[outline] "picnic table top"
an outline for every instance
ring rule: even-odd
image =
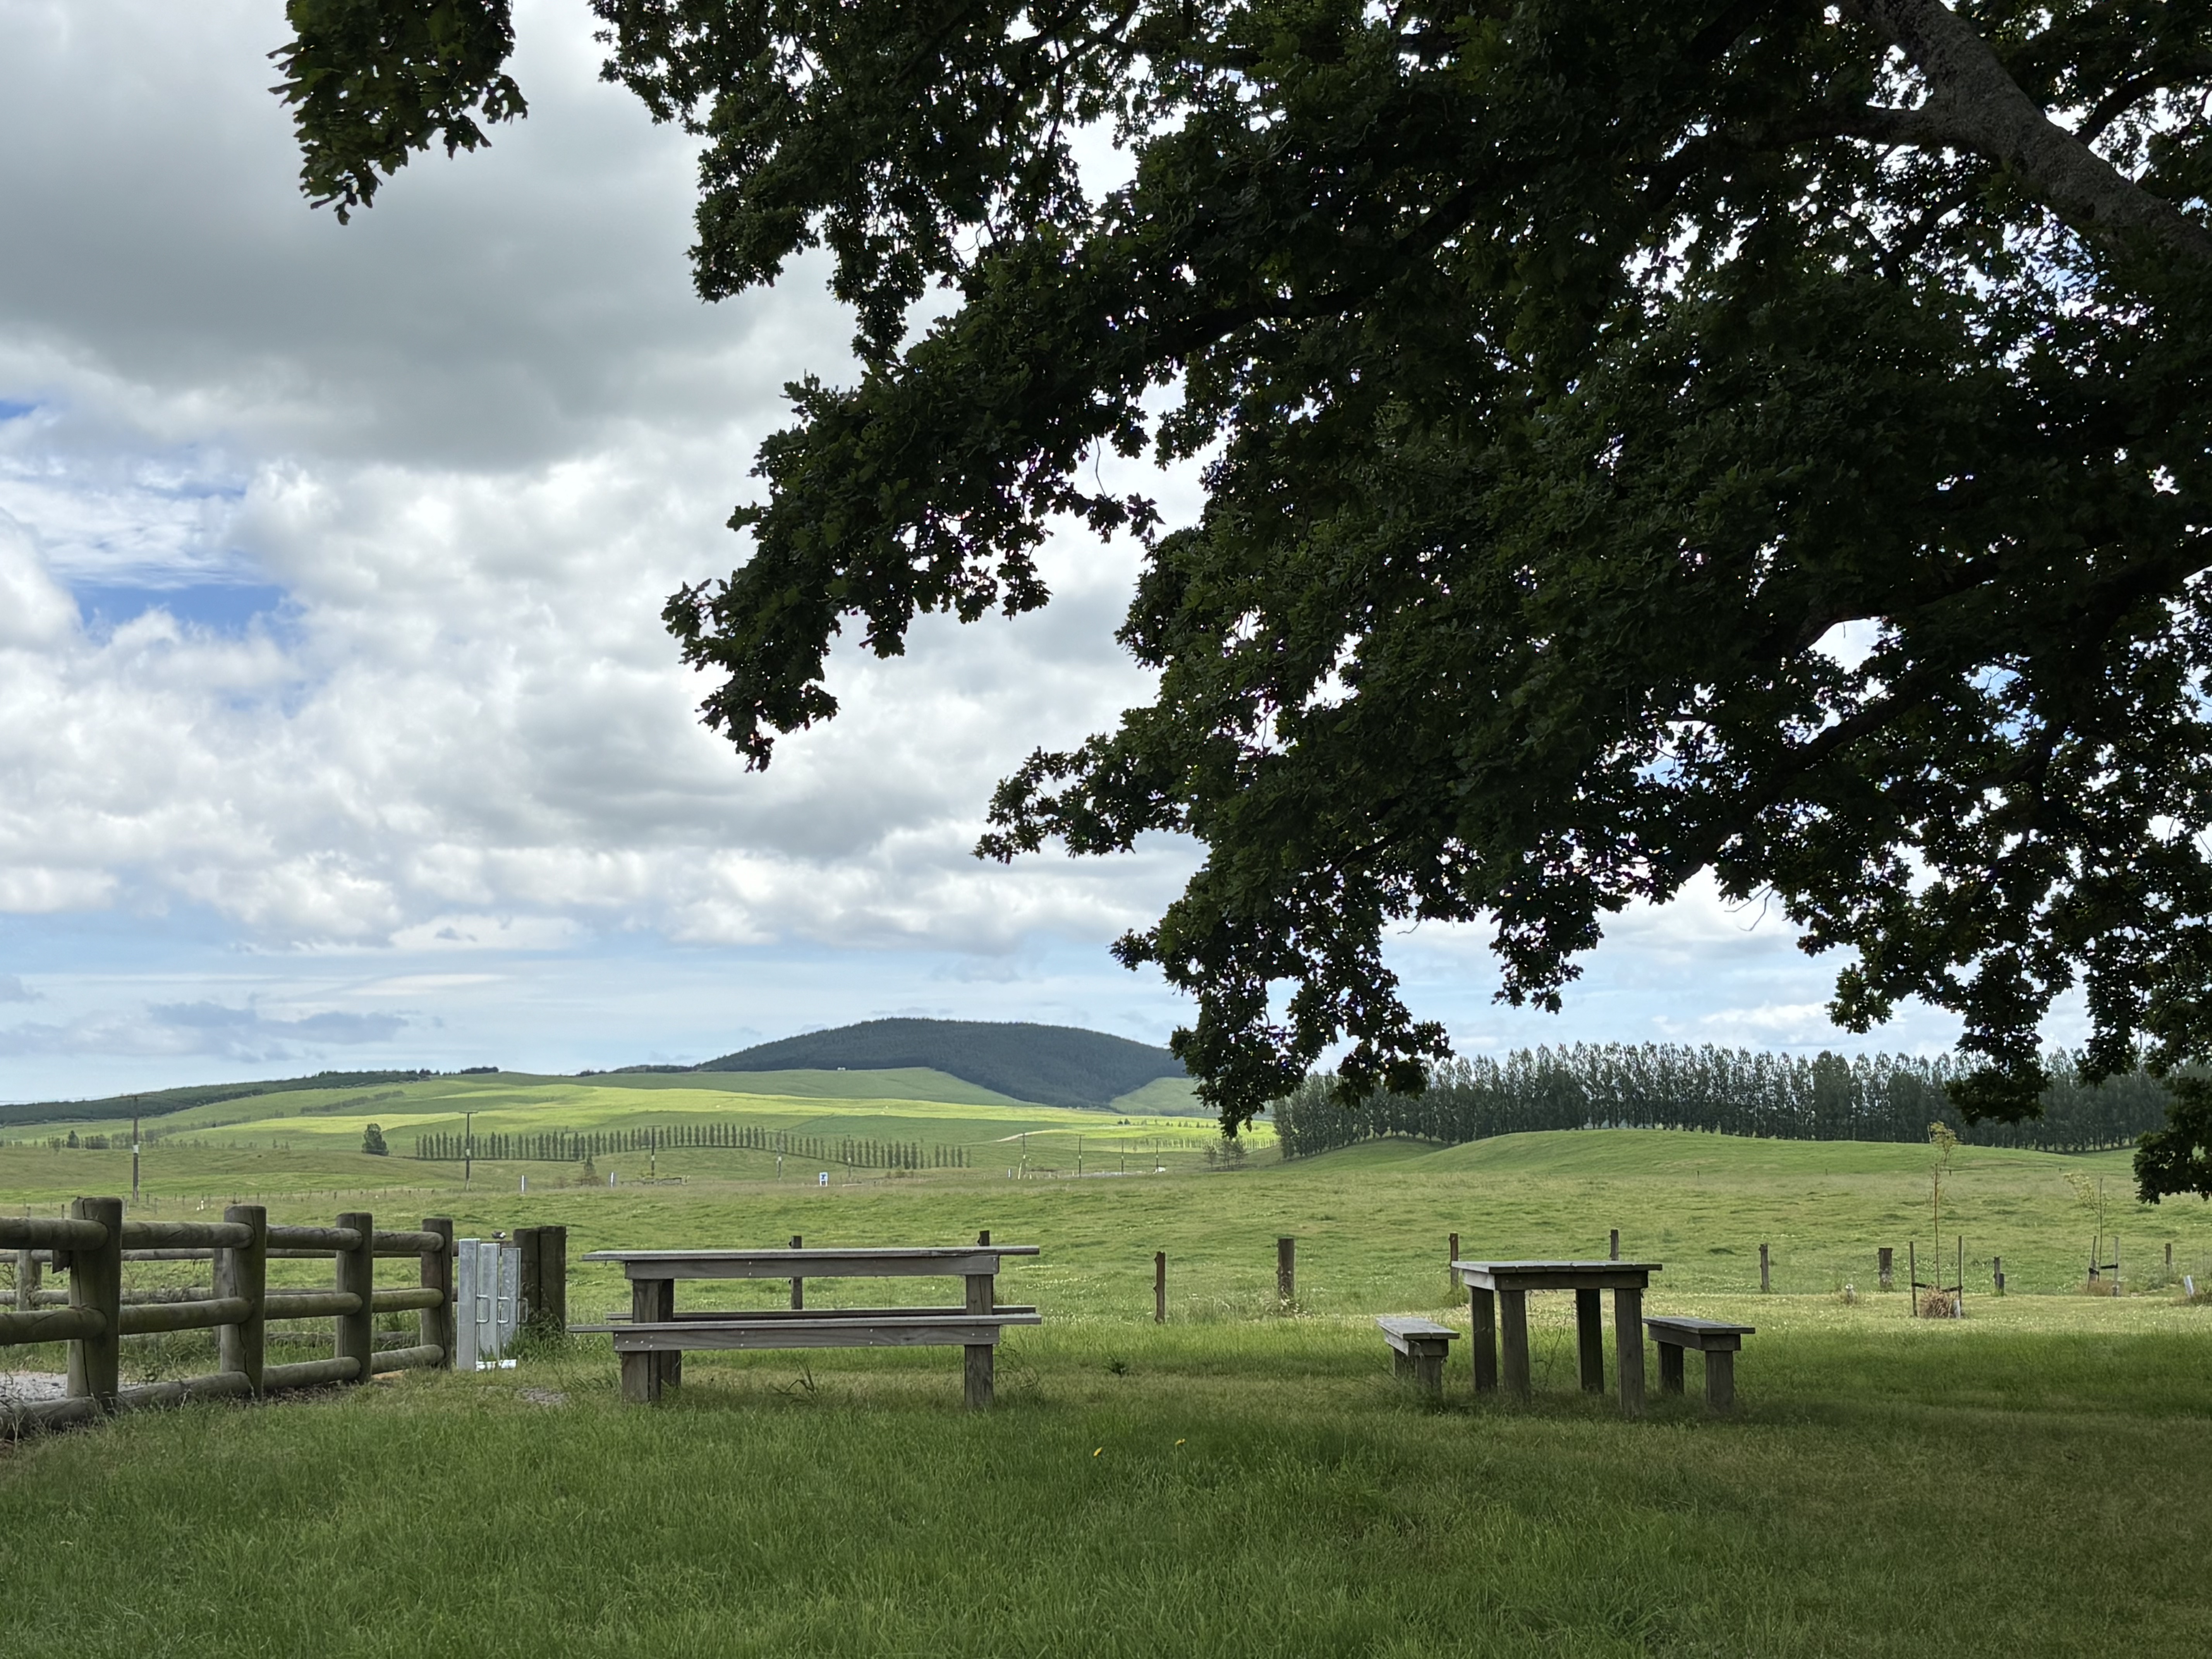
[[[1451,1269],[1463,1285],[1491,1290],[1515,1290],[1640,1288],[1646,1285],[1650,1273],[1663,1270],[1661,1262],[1604,1260],[1463,1260],[1453,1261]]]

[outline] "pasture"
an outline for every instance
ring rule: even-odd
[[[1039,1304],[1048,1322],[1000,1350],[999,1409],[962,1414],[957,1357],[942,1351],[692,1355],[669,1405],[623,1408],[603,1339],[531,1356],[514,1372],[404,1376],[275,1407],[200,1407],[25,1443],[0,1456],[0,1646],[11,1654],[300,1653],[342,1638],[354,1651],[494,1654],[1789,1654],[2197,1652],[2212,1636],[2202,1495],[2212,1483],[2212,1307],[2187,1305],[2162,1266],[2212,1279],[2212,1217],[2201,1204],[2135,1206],[2124,1158],[1962,1150],[1944,1203],[1969,1252],[1967,1319],[1922,1322],[1873,1286],[1875,1247],[1929,1239],[1926,1149],[1618,1131],[1522,1136],[1444,1150],[1377,1143],[1285,1165],[1264,1146],[1235,1170],[1186,1152],[1164,1173],[1008,1177],[1004,1160],[910,1173],[842,1171],[827,1189],[706,1150],[661,1154],[684,1185],[514,1188],[524,1165],[459,1169],[349,1152],[367,1117],[349,1110],[200,1126],[149,1152],[148,1186],[173,1214],[266,1172],[273,1219],[327,1219],[339,1182],[386,1226],[447,1212],[464,1233],[556,1221],[570,1228],[570,1261],[601,1245],[954,1243],[981,1228],[1045,1252],[1001,1279],[1002,1298]],[[1759,1326],[1739,1363],[1740,1416],[1709,1422],[1692,1393],[1632,1425],[1577,1392],[1569,1298],[1533,1300],[1534,1405],[1475,1401],[1459,1358],[1434,1408],[1391,1379],[1372,1316],[1419,1311],[1466,1326],[1443,1267],[1449,1232],[1468,1255],[1602,1255],[1612,1226],[1627,1254],[1662,1261],[1650,1310],[1718,1314]],[[927,1123],[977,1148],[1032,1137],[1203,1139],[1203,1123],[1146,1124],[988,1101],[805,1097],[784,1083],[720,1108],[851,1122],[853,1134],[914,1139]],[[78,1191],[128,1188],[127,1153],[0,1147],[0,1200],[40,1211]],[[2102,1176],[2135,1294],[2080,1294],[2093,1226],[2067,1176]],[[620,1280],[580,1262],[572,1269],[572,1316],[624,1305]],[[1275,1236],[1298,1237],[1298,1301],[1275,1304]],[[593,1079],[549,1109],[625,1121]],[[628,1091],[631,1112],[702,1111],[684,1089]],[[1152,1252],[1170,1255],[1170,1322],[1152,1322]],[[816,1280],[808,1299],[880,1298],[881,1285]],[[1990,1255],[2004,1255],[2011,1295],[1983,1294]],[[1758,1293],[1759,1243],[1772,1246],[1774,1293]],[[376,1101],[397,1150],[411,1120]]]

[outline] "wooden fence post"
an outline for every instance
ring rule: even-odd
[[[265,1311],[267,1223],[264,1206],[232,1206],[225,1209],[225,1222],[248,1227],[252,1237],[246,1245],[219,1249],[215,1253],[212,1276],[213,1294],[218,1299],[236,1297],[246,1300],[250,1310],[244,1320],[218,1328],[218,1370],[244,1375],[250,1393],[257,1397],[262,1393],[265,1358]]]
[[[566,1304],[566,1226],[556,1224],[539,1228],[540,1239],[540,1278],[538,1322],[542,1334],[565,1336],[568,1322]]]
[[[1155,1256],[1155,1323],[1164,1324],[1166,1316],[1167,1284],[1167,1258],[1164,1251],[1158,1251]]]
[[[440,1300],[433,1306],[421,1310],[418,1322],[418,1340],[423,1345],[438,1346],[441,1356],[435,1368],[450,1371],[455,1365],[454,1267],[456,1250],[453,1237],[453,1223],[449,1217],[424,1218],[422,1231],[439,1235],[443,1243],[441,1249],[423,1253],[420,1259],[421,1287],[439,1291]]]
[[[793,1277],[790,1281],[790,1307],[794,1310],[804,1310],[804,1278]],[[794,1250],[803,1249],[803,1236],[794,1235],[791,1237],[789,1248]]]
[[[533,1226],[515,1228],[511,1237],[518,1254],[516,1325],[518,1331],[534,1328],[540,1303],[540,1280],[542,1266],[540,1228]]]
[[[1296,1239],[1292,1237],[1281,1237],[1277,1240],[1277,1285],[1279,1302],[1286,1305],[1296,1301]]]
[[[1763,1243],[1759,1246],[1760,1287],[1761,1293],[1768,1293],[1771,1289],[1769,1244]]]
[[[343,1212],[336,1218],[337,1228],[356,1230],[359,1237],[355,1249],[335,1250],[335,1289],[359,1298],[355,1312],[337,1315],[335,1320],[334,1359],[356,1358],[359,1366],[349,1381],[363,1384],[370,1381],[374,1354],[374,1222],[370,1212]]]
[[[1917,1266],[1917,1242],[1908,1241],[1908,1271],[1909,1288],[1911,1304],[1910,1310],[1911,1316],[1919,1317],[1918,1296],[1919,1285]]]
[[[68,1392],[71,1398],[93,1398],[102,1412],[112,1412],[119,1383],[122,1200],[104,1197],[75,1199],[70,1206],[71,1218],[99,1224],[106,1229],[105,1243],[94,1249],[76,1248],[69,1252],[70,1306],[99,1312],[103,1321],[100,1334],[71,1342],[69,1352]]]
[[[1893,1247],[1879,1247],[1877,1254],[1878,1281],[1879,1288],[1885,1291],[1893,1287]]]
[[[1460,1251],[1459,1236],[1455,1231],[1448,1235],[1448,1254],[1447,1263],[1449,1271],[1450,1265],[1459,1260]]]
[[[1614,1228],[1609,1231],[1608,1260],[1618,1261],[1620,1258],[1620,1229]]]
[[[1994,1292],[1996,1296],[2002,1297],[2005,1293],[2005,1280],[2002,1267],[2002,1256],[1996,1256],[1992,1258]]]
[[[35,1310],[37,1295],[41,1285],[42,1267],[37,1253],[30,1248],[18,1250],[16,1257],[16,1306],[19,1311],[27,1313]]]

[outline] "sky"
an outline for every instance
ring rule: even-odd
[[[1157,915],[1197,861],[1193,847],[1165,837],[1121,859],[982,864],[970,855],[993,784],[1036,746],[1069,746],[1147,695],[1148,679],[1112,640],[1137,569],[1133,550],[1067,528],[1046,552],[1054,604],[1018,622],[924,620],[901,659],[836,653],[836,721],[782,742],[769,771],[753,775],[695,718],[705,685],[678,664],[659,611],[677,586],[730,571],[746,549],[724,526],[796,375],[850,380],[849,321],[804,262],[773,289],[708,307],[689,284],[692,150],[606,83],[582,0],[519,0],[514,65],[532,112],[472,156],[418,158],[347,227],[306,205],[268,52],[285,38],[281,0],[0,0],[0,1101],[80,1097],[188,1082],[398,1066],[554,1071],[705,1059],[770,1037],[885,1015],[1048,1020],[1164,1042],[1188,1009],[1158,978],[1114,964],[1108,942]],[[1822,1014],[1835,963],[1806,959],[1778,914],[1729,908],[1706,888],[1618,920],[1559,1017],[1503,1008],[1480,931],[1422,927],[1391,942],[1412,1002],[1469,1052],[1581,1039],[1930,1050],[1951,1040],[1949,1020],[1917,1009],[1864,1040],[1838,1034]],[[1198,507],[1189,475],[1132,476],[1181,521]]]

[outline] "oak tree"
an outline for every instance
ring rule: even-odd
[[[2203,581],[2212,558],[2212,0],[594,0],[613,77],[702,142],[696,282],[711,300],[774,279],[803,250],[824,246],[857,325],[855,383],[793,386],[794,422],[762,447],[744,562],[673,596],[665,616],[685,659],[717,677],[702,713],[757,767],[782,736],[835,714],[823,663],[843,629],[890,656],[919,611],[1020,613],[1047,602],[1034,553],[1056,520],[1142,538],[1146,564],[1120,638],[1159,678],[1157,697],[1073,752],[1033,754],[996,793],[984,854],[1112,853],[1154,830],[1194,836],[1206,861],[1163,917],[1115,947],[1196,999],[1176,1048],[1228,1127],[1245,1122],[1342,1040],[1345,1088],[1416,1087],[1445,1034],[1406,1006],[1382,951],[1383,930],[1410,917],[1488,925],[1510,1000],[1556,1007],[1610,915],[1708,872],[1729,897],[1778,903],[1812,952],[1842,952],[1832,1016],[1863,1032],[1914,997],[1960,1018],[1967,1115],[2014,1120],[2037,1109],[2040,1024],[2077,987],[2089,1018],[2088,1069],[2174,1072],[2175,1121],[2138,1158],[2144,1194],[2212,1190],[2212,1092],[2180,1068],[2212,1057],[2212,626]],[[344,213],[425,147],[469,148],[520,110],[504,0],[293,0],[282,94],[294,103],[309,196]],[[1168,531],[1149,501],[1104,491],[1088,462],[1102,451],[1204,460],[1201,516]],[[1129,150],[1128,184],[1086,191],[1078,149],[1109,132]]]

